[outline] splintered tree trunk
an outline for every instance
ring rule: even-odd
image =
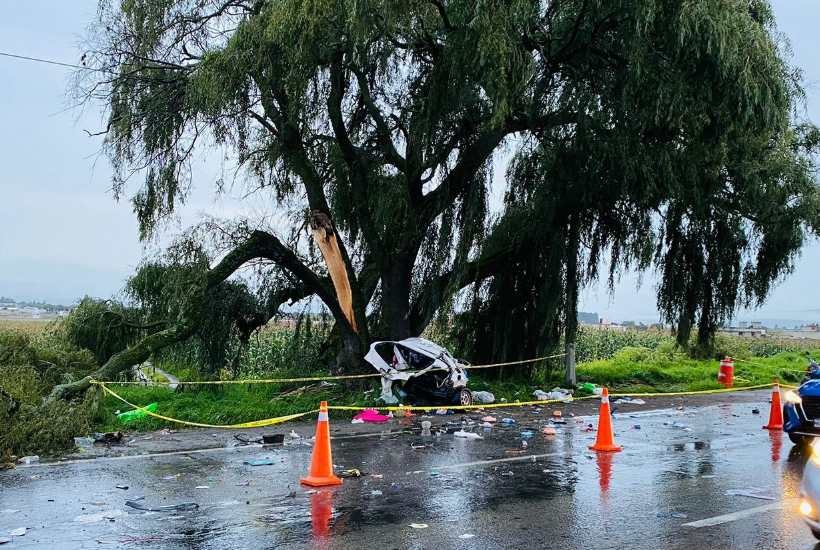
[[[335,232],[328,216],[315,210],[311,213],[310,222],[313,233],[326,264],[335,289],[338,301],[344,314],[354,331],[358,332],[353,305],[353,297],[345,263],[340,250]]]

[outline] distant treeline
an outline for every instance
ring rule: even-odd
[[[591,312],[578,312],[578,322],[581,324],[598,324],[599,320],[599,316],[597,312],[589,313]]]
[[[58,304],[52,304],[44,302],[38,302],[34,301],[28,302],[18,302],[14,299],[3,296],[0,296],[0,304],[14,304],[18,307],[33,307],[45,310],[63,311],[71,309],[69,306]]]

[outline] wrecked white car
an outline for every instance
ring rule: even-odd
[[[364,359],[383,374],[381,399],[387,403],[398,403],[398,399],[393,393],[394,389],[402,398],[406,396],[411,405],[422,400],[434,405],[458,405],[469,406],[473,404],[473,395],[467,387],[468,377],[464,367],[469,366],[466,362],[454,358],[448,350],[428,340],[421,338],[411,338],[395,342],[383,341],[373,343]]]

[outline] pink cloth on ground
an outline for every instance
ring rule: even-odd
[[[355,416],[354,415],[354,419],[360,419],[366,422],[384,422],[388,420],[390,416],[384,415],[380,415],[377,410],[370,409],[366,409],[361,413]]]

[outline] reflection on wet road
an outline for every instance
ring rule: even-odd
[[[313,490],[298,484],[310,465],[310,442],[273,448],[249,447],[136,459],[99,460],[21,468],[0,474],[0,536],[17,527],[28,526],[26,536],[14,538],[7,548],[44,548],[67,549],[146,546],[163,549],[288,548],[533,548],[555,546],[606,548],[815,548],[815,541],[798,516],[795,503],[806,457],[795,451],[782,434],[761,430],[762,416],[750,414],[753,408],[767,409],[765,402],[690,410],[615,415],[614,427],[621,454],[597,454],[586,449],[596,437],[571,421],[557,429],[555,437],[540,434],[545,420],[524,410],[516,416],[518,423],[483,432],[484,440],[462,440],[449,435],[423,437],[402,432],[409,420],[397,420],[382,434],[334,439],[333,450],[337,470],[357,468],[364,474],[337,487]],[[199,509],[153,512],[126,507],[125,501],[141,497],[140,503],[149,508],[196,501]],[[725,493],[754,487],[774,499],[770,501]],[[536,432],[523,453],[521,432],[529,428]],[[273,459],[274,465],[250,467],[244,460]]]

